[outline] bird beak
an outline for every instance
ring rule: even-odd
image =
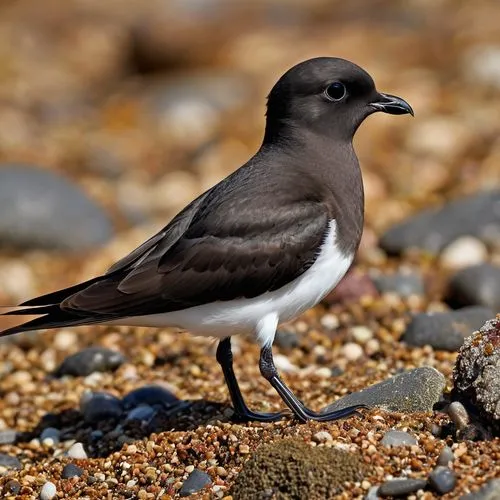
[[[401,98],[393,95],[380,93],[376,102],[370,103],[370,106],[374,107],[376,110],[395,115],[410,114],[414,116],[413,110],[407,102]]]

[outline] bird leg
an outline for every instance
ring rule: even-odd
[[[268,422],[280,420],[284,416],[288,414],[286,412],[266,413],[255,412],[249,409],[245,402],[239,387],[233,368],[233,358],[231,348],[231,341],[229,336],[219,342],[216,354],[216,359],[221,366],[230,395],[237,420],[248,421],[253,421]]]
[[[357,409],[366,407],[363,405],[356,405],[333,411],[317,413],[309,409],[299,400],[282,380],[279,375],[274,363],[271,345],[266,345],[261,350],[260,360],[259,364],[261,373],[275,389],[286,404],[300,421],[304,422],[308,420],[321,421],[330,421],[346,417],[356,413]]]

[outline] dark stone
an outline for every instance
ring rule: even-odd
[[[16,495],[20,493],[21,489],[21,485],[18,481],[14,480],[10,480],[5,484],[4,491],[7,495]]]
[[[94,424],[104,420],[111,420],[120,418],[123,412],[122,402],[119,399],[112,395],[107,393],[92,393],[92,395],[86,402],[83,407],[83,417],[85,421],[90,424]]]
[[[103,245],[111,239],[114,233],[109,217],[76,185],[56,173],[26,165],[9,165],[0,166],[0,244],[22,248],[53,249],[80,252],[93,247]]]
[[[403,479],[395,479],[387,481],[380,485],[378,492],[379,497],[391,497],[406,496],[417,491],[425,488],[427,484],[427,481],[422,479],[416,479],[407,478]]]
[[[437,466],[430,474],[428,480],[430,487],[435,491],[440,494],[445,494],[453,490],[457,483],[457,478],[455,474],[452,470],[445,466]]]
[[[21,470],[22,466],[20,460],[16,457],[7,454],[1,453],[0,454],[0,467],[4,467],[8,469],[10,469]]]
[[[413,295],[423,295],[425,292],[424,281],[422,276],[415,271],[409,272],[400,271],[394,274],[386,275],[374,275],[373,278],[374,283],[377,289],[380,293],[394,293],[402,297],[407,297]]]
[[[7,429],[0,431],[0,444],[10,444],[15,443],[15,442],[17,438],[17,431],[16,431],[12,429]]]
[[[483,325],[487,320],[493,316],[493,312],[489,308],[475,306],[448,312],[438,313],[421,313],[414,315],[405,332],[401,340],[412,346],[420,346],[429,345],[436,349],[452,351],[458,350],[461,346],[466,338]]]
[[[132,409],[128,413],[126,417],[126,421],[138,420],[142,422],[146,422],[150,420],[154,415],[156,410],[150,406],[145,405],[143,406],[139,406]]]
[[[172,393],[163,387],[158,385],[147,385],[132,391],[123,398],[123,404],[126,409],[134,408],[143,405],[154,407],[159,407],[168,408],[179,401]]]
[[[293,349],[299,345],[299,338],[296,332],[288,330],[278,330],[275,335],[274,344],[275,345],[283,349]]]
[[[362,404],[371,407],[378,407],[390,411],[406,412],[407,413],[432,411],[434,405],[440,398],[446,383],[444,376],[438,371],[432,367],[424,366],[394,376],[386,380],[368,387],[360,391],[349,394],[336,401],[322,410],[323,412],[342,409],[354,405]]]
[[[500,203],[500,190],[482,192],[472,196],[449,202],[441,208],[425,210],[394,226],[384,233],[380,240],[380,246],[390,255],[399,255],[409,248],[417,248],[435,254],[439,253],[444,247],[461,236],[469,235],[474,236],[482,240],[498,240],[500,232],[500,211],[498,207]]]
[[[70,463],[65,465],[62,471],[61,476],[63,479],[69,479],[74,477],[78,477],[82,476],[83,472],[84,472],[82,468],[74,464]]]
[[[445,300],[451,307],[457,308],[465,306],[478,305],[490,308],[494,311],[500,311],[500,268],[489,263],[485,263],[466,268],[459,271],[451,278],[445,296]]]
[[[56,370],[54,374],[56,376],[72,375],[73,376],[86,376],[94,372],[104,372],[116,370],[119,366],[125,362],[125,358],[121,353],[102,347],[96,346],[86,348],[64,359],[60,366]]]
[[[183,484],[179,492],[180,497],[185,497],[197,492],[209,485],[212,484],[212,480],[210,476],[206,473],[198,469],[194,469],[189,475]]]

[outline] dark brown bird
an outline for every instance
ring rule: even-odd
[[[247,163],[193,201],[159,232],[110,268],[106,273],[83,283],[21,303],[24,308],[6,314],[41,315],[35,319],[0,333],[3,336],[30,330],[94,324],[136,325],[157,327],[176,326],[198,335],[213,336],[220,339],[217,353],[229,390],[236,415],[240,418],[267,421],[280,418],[284,413],[266,414],[253,412],[245,404],[233,372],[230,337],[240,333],[252,335],[261,347],[260,371],[299,420],[333,420],[353,413],[357,407],[319,414],[305,407],[282,381],[273,363],[272,345],[278,324],[290,320],[316,304],[335,287],[351,265],[362,235],[364,200],[361,172],[352,144],[354,133],[365,118],[377,111],[393,114],[413,114],[411,107],[401,98],[378,92],[370,75],[357,65],[343,59],[322,57],[300,63],[285,73],[272,89],[268,98],[266,129],[261,147]]]

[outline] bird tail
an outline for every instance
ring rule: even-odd
[[[0,316],[40,316],[32,320],[25,322],[13,327],[0,331],[0,338],[3,337],[23,332],[41,329],[48,329],[89,324],[101,323],[105,321],[103,318],[80,315],[73,312],[61,309],[60,305],[65,299],[102,279],[98,277],[76,285],[31,299],[21,304],[19,308],[8,307],[9,311],[0,314]]]

